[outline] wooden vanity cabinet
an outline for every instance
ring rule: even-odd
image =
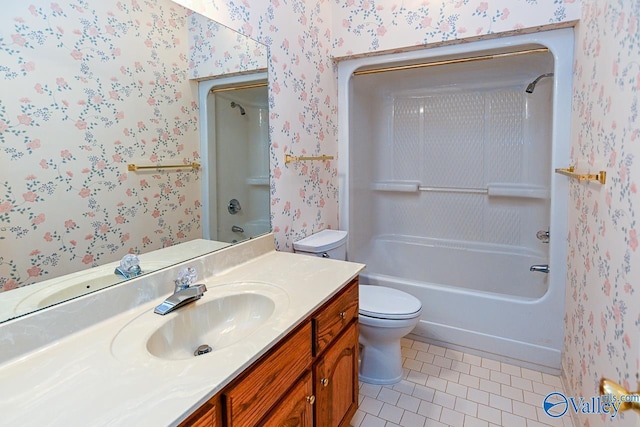
[[[358,279],[356,278],[306,319],[292,332],[186,420],[179,426],[218,427],[284,426],[311,427],[347,427],[357,408],[358,390]]]

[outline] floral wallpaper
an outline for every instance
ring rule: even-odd
[[[190,78],[206,77],[267,69],[267,50],[265,46],[208,18],[196,13],[191,13],[188,19],[189,53]]]
[[[568,380],[569,394],[577,396],[596,396],[600,377],[608,377],[632,391],[637,390],[640,365],[640,253],[636,212],[640,207],[640,196],[637,188],[640,183],[639,146],[640,124],[638,105],[640,90],[640,34],[638,30],[640,3],[597,0],[582,0],[582,18],[576,29],[576,46],[574,82],[572,160],[586,169],[608,171],[605,186],[571,182],[568,243],[569,248],[565,327],[565,350],[563,356],[563,371]],[[612,421],[608,417],[581,414],[580,426],[637,426],[638,414],[623,413]]]
[[[424,45],[429,43],[451,41],[472,37],[479,37],[499,33],[571,21],[579,18],[580,12],[579,0],[502,0],[482,1],[460,0],[411,2],[371,0],[348,0],[335,2],[333,21],[333,33],[332,54],[336,57]]]
[[[56,2],[35,0],[28,2],[7,2],[0,18],[0,147],[2,153],[2,198],[0,202],[0,292],[120,258],[128,252],[148,251],[200,236],[200,186],[198,173],[187,169],[169,172],[128,172],[126,163],[188,163],[199,160],[197,86],[188,79],[186,10],[167,0],[124,0],[116,2],[101,2],[84,0],[61,0]]]

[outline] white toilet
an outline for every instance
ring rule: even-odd
[[[359,324],[361,351],[361,359],[359,373],[359,379],[364,382],[385,385],[397,383],[402,379],[402,364],[400,339],[409,333],[419,321],[422,310],[421,301],[409,294],[392,288],[360,284],[359,289]],[[345,246],[347,234],[345,231],[331,230],[325,230],[294,243],[294,251],[298,253],[342,260],[346,260],[346,250]]]

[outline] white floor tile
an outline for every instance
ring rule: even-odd
[[[403,381],[390,386],[382,386],[360,383],[359,407],[350,423],[352,427],[484,427],[540,427],[544,426],[563,427],[574,427],[570,416],[555,418],[548,417],[541,407],[547,393],[563,390],[560,377],[442,347],[404,338],[401,340],[403,360]]]
[[[404,410],[393,405],[385,403],[382,408],[380,412],[379,417],[387,421],[395,423],[399,423],[402,417]]]

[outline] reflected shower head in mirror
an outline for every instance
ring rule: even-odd
[[[539,76],[532,82],[527,86],[526,91],[528,93],[533,93],[534,90],[536,85],[542,78],[549,77],[553,77],[555,73],[546,73]]]
[[[239,108],[241,115],[245,115],[246,113],[245,109],[239,104],[236,103],[232,101],[230,104],[231,108]]]

